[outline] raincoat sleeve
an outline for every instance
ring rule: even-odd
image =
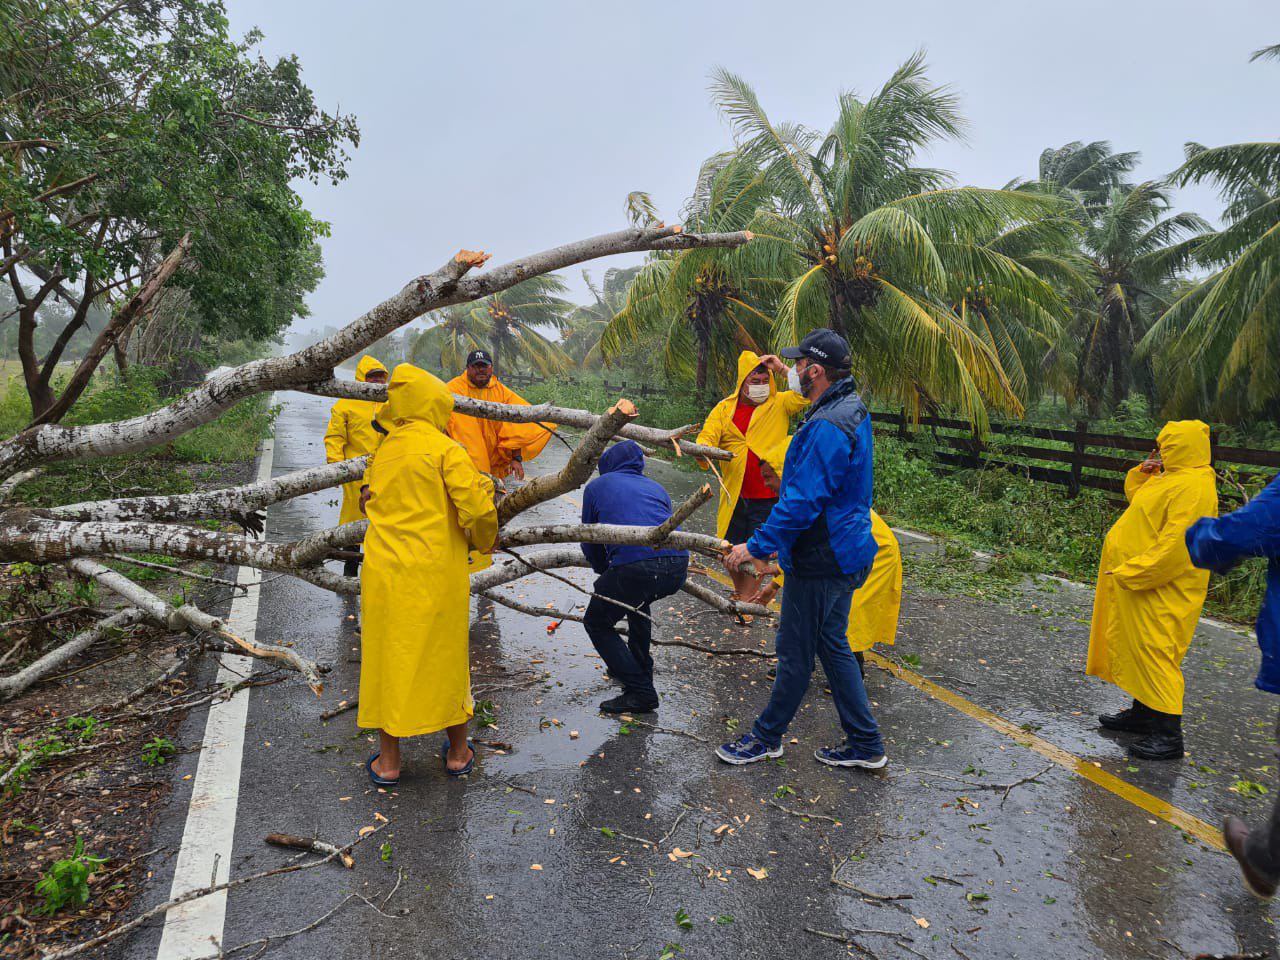
[[[787,415],[792,416],[809,407],[810,403],[804,396],[794,391],[785,391],[778,394],[778,399]]]
[[[1117,585],[1128,590],[1146,590],[1162,587],[1192,568],[1185,541],[1186,531],[1194,521],[1211,513],[1214,508],[1198,485],[1187,485],[1173,494],[1169,503],[1164,523],[1151,547],[1110,571]]]
[[[595,573],[602,574],[608,569],[608,561],[606,548],[602,544],[584,543],[580,544],[584,556]],[[594,483],[589,483],[584,491],[581,517],[582,523],[594,523],[598,521],[599,513],[596,498],[598,490]]]
[[[537,423],[504,422],[499,422],[498,431],[498,446],[510,455],[519,452],[525,460],[532,460],[545,448],[555,427],[549,423],[544,426]],[[526,400],[503,384],[499,384],[501,389],[498,401],[511,405],[526,406],[530,405]]]
[[[697,444],[720,448],[723,429],[723,417],[721,411],[721,404],[717,404],[708,416],[696,440]],[[698,466],[705,471],[710,469],[710,463],[699,459]]]
[[[1149,474],[1142,471],[1141,467],[1134,467],[1128,471],[1124,484],[1124,491],[1127,501],[1131,502],[1136,493],[1154,474]]]
[[[1221,518],[1202,518],[1192,525],[1186,535],[1186,544],[1193,563],[1199,567],[1224,572],[1243,559],[1262,556],[1273,557],[1280,556],[1280,477],[1273,480],[1245,506]]]
[[[781,546],[790,546],[798,536],[812,526],[841,487],[852,462],[849,439],[840,429],[824,421],[817,421],[806,428],[811,432],[796,461],[787,463],[788,480],[768,519],[747,542],[747,550],[755,558],[764,559],[778,552]]]
[[[345,454],[345,448],[347,440],[347,425],[345,413],[341,409],[336,403],[331,412],[324,438],[327,464],[346,459]]]
[[[459,525],[464,531],[473,547],[481,551],[488,551],[496,540],[498,525],[496,507],[494,503],[492,482],[478,472],[465,450],[455,444],[449,444],[441,460],[442,474],[448,495],[457,512]]]

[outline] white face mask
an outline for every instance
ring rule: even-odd
[[[746,388],[746,395],[748,399],[757,404],[762,403],[767,400],[770,394],[770,384],[767,383],[763,384],[748,384]]]
[[[795,366],[788,368],[787,379],[787,385],[789,390],[804,395],[804,386],[802,382]]]

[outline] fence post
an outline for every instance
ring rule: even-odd
[[[909,440],[909,436],[907,426],[907,414],[904,406],[900,412],[900,419],[898,425],[898,436],[901,441],[906,442]]]
[[[982,446],[976,424],[973,424],[970,450],[970,454],[968,458],[969,466],[973,469],[981,469],[981,456]]]
[[[1068,484],[1068,497],[1073,499],[1079,495],[1081,487],[1081,479],[1083,466],[1082,460],[1085,450],[1085,435],[1088,429],[1088,422],[1083,419],[1077,419],[1075,426],[1075,435],[1073,439],[1073,457],[1070,468],[1070,476]]]

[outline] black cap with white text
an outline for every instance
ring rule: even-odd
[[[466,362],[466,367],[475,364],[493,365],[491,357],[487,351],[482,349],[477,349],[472,351],[467,355]]]
[[[847,341],[833,330],[826,328],[822,328],[811,332],[805,336],[797,347],[785,348],[778,352],[781,357],[792,360],[807,358],[837,369],[848,370],[851,365],[850,347]]]

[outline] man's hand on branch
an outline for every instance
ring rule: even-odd
[[[754,568],[756,576],[761,576],[768,571],[769,565],[767,561],[758,559],[751,555],[745,543],[740,543],[730,548],[724,555],[724,564],[731,571],[737,571],[744,563],[751,563]]]
[[[366,506],[371,496],[371,491],[369,486],[366,485],[361,488],[359,505],[362,514],[367,514]]]
[[[518,480],[523,481],[525,478],[525,471],[522,460],[518,457],[512,459],[510,466],[512,475]]]

